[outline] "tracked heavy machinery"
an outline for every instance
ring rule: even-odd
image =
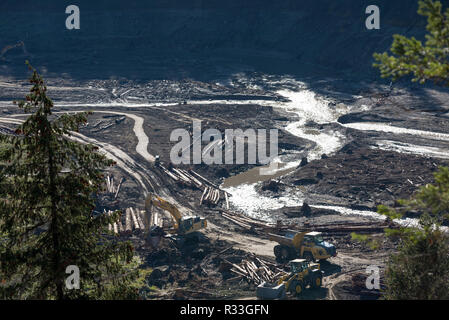
[[[164,231],[170,234],[176,235],[183,236],[196,232],[207,227],[207,222],[205,219],[198,216],[183,216],[178,209],[174,205],[163,199],[157,196],[149,194],[146,199],[145,206],[147,217],[150,217],[152,213],[152,206],[168,211],[174,220],[173,227],[171,228],[164,228]]]
[[[331,257],[335,257],[337,254],[335,246],[323,240],[321,232],[300,232],[288,230],[280,234],[269,234],[269,239],[280,244],[274,247],[274,254],[279,262],[283,262],[298,258],[303,258],[309,261],[313,262],[321,260],[325,260]]]

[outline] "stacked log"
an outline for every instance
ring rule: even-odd
[[[107,191],[114,199],[115,200],[117,199],[119,191],[123,181],[123,179],[122,177],[116,187],[114,184],[114,178],[108,175],[106,178],[106,183]]]
[[[177,176],[164,167],[165,166],[160,165],[161,168],[164,172],[166,174],[170,177],[177,182],[180,180]]]
[[[192,170],[189,170],[190,173],[201,181],[205,182],[204,183],[209,185],[215,188],[216,189],[220,189],[219,186],[216,185],[210,181],[199,174]]]
[[[131,217],[130,209],[128,207],[125,211],[125,230],[123,230],[127,233],[131,233],[132,232]]]
[[[370,233],[383,232],[385,228],[392,228],[392,225],[382,221],[378,222],[342,223],[335,223],[316,225],[305,224],[301,225],[295,224],[291,224],[287,225],[279,224],[266,223],[262,221],[254,219],[239,213],[221,209],[217,210],[222,213],[222,217],[247,230],[251,230],[255,232],[261,232],[261,234],[267,234],[267,232],[276,233],[282,230],[291,230],[300,232],[305,231],[312,231],[323,232],[329,235],[349,234],[353,232],[360,233]]]
[[[349,234],[353,232],[360,233],[380,233],[384,232],[384,228],[393,227],[386,223],[369,222],[367,223],[363,223],[352,225],[354,224],[345,224],[347,225],[339,224],[313,225],[303,226],[297,226],[293,229],[300,231],[304,231],[311,230],[320,232],[324,232],[328,234]]]
[[[145,229],[144,218],[145,210],[140,210],[140,211],[136,209],[136,217],[140,226],[140,227],[143,231]]]
[[[165,174],[166,174],[176,182],[181,185],[204,190],[200,199],[200,205],[205,204],[216,206],[221,200],[226,200],[226,208],[229,209],[229,195],[226,191],[222,190],[216,185],[210,181],[199,174],[192,170],[186,170],[178,168],[171,168],[169,169],[160,164],[159,166]],[[220,196],[223,192],[224,197]]]
[[[219,203],[220,199],[220,190],[212,187],[205,187],[203,194],[200,200],[200,205],[204,203],[206,203],[212,205],[216,205]]]
[[[221,213],[223,218],[224,218],[238,225],[243,228],[248,230],[261,231],[271,230],[271,229],[275,228],[275,224],[269,224],[265,222],[251,218],[242,214],[225,210],[219,210]]]
[[[120,220],[112,223],[108,225],[108,230],[113,232],[117,235],[124,235],[122,234],[128,235],[136,231],[138,232],[144,230],[145,226],[142,215],[146,211],[131,208],[127,208],[125,211],[125,220],[123,225]],[[110,216],[114,211],[108,211],[104,210],[104,214]]]
[[[200,189],[203,185],[203,183],[201,182],[187,171],[186,170],[178,169],[184,176],[191,180],[191,181],[196,187]]]
[[[150,228],[154,226],[157,226],[163,228],[164,226],[164,214],[161,213],[156,210],[153,210],[149,219],[149,224],[148,228]]]
[[[159,165],[159,166],[165,174],[166,174],[180,185],[199,189],[204,185],[198,179],[191,175],[188,171],[181,169],[177,168],[173,168],[169,169],[163,166],[164,165]]]
[[[232,266],[231,271],[241,278],[246,280],[249,283],[253,283],[257,285],[261,284],[263,282],[267,282],[271,283],[275,282],[283,271],[279,269],[273,264],[269,262],[256,257],[255,255],[249,255],[244,259],[242,260],[240,264],[236,264],[225,261]]]
[[[143,224],[141,220],[139,215],[136,213],[138,212],[136,208],[136,212],[131,206],[130,210],[133,226],[135,230],[139,231],[144,229]]]

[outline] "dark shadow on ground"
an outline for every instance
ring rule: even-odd
[[[324,261],[320,262],[321,269],[324,273],[324,278],[333,274],[340,273],[342,269],[341,266],[338,265],[330,262],[326,260],[327,261]]]
[[[253,0],[239,1],[203,0],[195,1],[173,0],[88,1],[84,0],[77,1],[81,14],[81,30],[69,30],[65,29],[65,8],[71,1],[47,1],[43,2],[3,0],[0,5],[0,49],[23,40],[24,46],[6,52],[0,61],[0,74],[22,79],[26,77],[26,69],[22,66],[26,58],[48,77],[66,77],[76,80],[123,78],[138,81],[165,79],[177,80],[188,78],[203,81],[222,78],[226,79],[237,73],[254,71],[277,75],[288,74],[306,81],[311,77],[315,79],[328,79],[335,82],[340,79],[350,79],[356,83],[362,80],[378,81],[378,72],[371,67],[373,52],[383,52],[391,45],[393,33],[402,33],[422,38],[425,21],[416,14],[417,3],[411,5],[409,0],[377,0],[381,13],[381,30],[367,30],[365,26],[365,8],[372,3],[367,0],[314,0],[292,1]],[[343,80],[343,87],[351,86]]]

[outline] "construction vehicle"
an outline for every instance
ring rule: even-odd
[[[285,291],[293,294],[294,295],[299,295],[303,292],[306,287],[310,286],[310,288],[317,288],[321,287],[322,283],[323,273],[320,268],[320,263],[312,263],[305,259],[297,259],[290,261],[288,265],[291,272],[284,276],[279,279],[278,284],[285,284]]]
[[[285,288],[285,284],[283,283],[280,284],[274,283],[263,282],[257,286],[256,291],[256,295],[258,299],[265,300],[284,299],[286,293]]]
[[[313,288],[317,288],[321,287],[322,283],[323,274],[318,263],[312,263],[305,259],[296,259],[289,262],[288,265],[289,272],[279,278],[277,283],[272,283],[262,282],[256,289],[256,296],[260,299],[266,300],[273,299],[283,299],[286,293],[288,292],[295,296],[297,296],[303,293],[304,289],[308,287]]]
[[[282,262],[291,260],[297,258],[303,258],[309,261],[314,262],[327,259],[331,257],[335,257],[337,254],[335,246],[323,240],[321,232],[300,232],[289,230],[287,230],[281,234],[269,234],[269,239],[278,243],[274,248],[274,255],[276,256],[277,260]]]
[[[190,234],[205,228],[207,227],[207,222],[205,219],[198,216],[182,216],[179,210],[175,206],[161,198],[150,194],[146,197],[145,206],[147,213],[147,217],[151,216],[151,210],[153,206],[160,208],[169,212],[173,218],[174,222],[173,227],[168,229],[164,229],[164,231],[170,234],[178,235],[182,236]]]

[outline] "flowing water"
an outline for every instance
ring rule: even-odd
[[[307,157],[309,161],[319,159],[322,154],[329,155],[339,150],[344,144],[346,140],[343,130],[336,129],[332,130],[328,129],[324,126],[320,130],[308,128],[307,124],[310,120],[315,123],[325,125],[337,123],[337,119],[342,115],[352,111],[350,107],[340,104],[336,106],[318,96],[312,91],[301,85],[297,91],[291,90],[280,90],[276,92],[290,101],[277,103],[274,107],[282,109],[297,116],[298,120],[290,122],[284,129],[293,135],[312,142],[313,147],[309,148]],[[274,161],[278,162],[280,169],[269,176],[260,176],[257,167],[225,180],[221,187],[233,195],[230,200],[234,208],[252,217],[272,222],[270,211],[285,207],[299,206],[303,204],[304,196],[301,192],[296,190],[289,193],[288,196],[274,197],[263,196],[256,191],[256,186],[259,182],[287,174],[295,169],[300,164],[300,159],[294,158],[288,162],[283,161],[282,157],[277,157]],[[381,123],[348,123],[340,126],[363,131],[377,131],[391,133],[395,135],[412,135],[427,139],[441,141],[449,141],[449,134],[404,128]],[[449,150],[436,147],[415,145],[391,140],[379,140],[374,147],[385,150],[439,158],[449,159]],[[381,219],[386,218],[372,211],[354,210],[344,207],[332,206],[311,206],[317,208],[333,210],[343,215],[358,215]],[[396,222],[405,226],[414,226],[418,223],[416,219],[407,218]],[[362,105],[360,111],[366,111],[366,105]]]
[[[272,106],[290,113],[298,119],[287,124],[284,129],[293,135],[311,141],[307,145],[307,160],[312,161],[318,159],[324,154],[328,155],[333,153],[343,146],[346,138],[341,132],[324,128],[320,130],[308,128],[307,124],[311,121],[317,124],[323,125],[335,123],[340,116],[350,111],[349,107],[341,105],[337,108],[328,101],[319,97],[312,91],[308,89],[302,84],[298,84],[297,91],[284,89],[276,92],[289,102],[279,102]],[[304,198],[301,192],[290,194],[286,197],[272,198],[265,197],[258,194],[255,188],[258,182],[271,179],[292,172],[301,162],[301,155],[290,154],[286,157],[276,157],[273,161],[278,163],[279,170],[274,170],[271,175],[259,175],[259,168],[253,168],[245,172],[227,179],[223,182],[222,187],[232,195],[231,202],[234,207],[255,218],[264,219],[270,218],[270,211],[287,206],[295,206],[302,205]]]

